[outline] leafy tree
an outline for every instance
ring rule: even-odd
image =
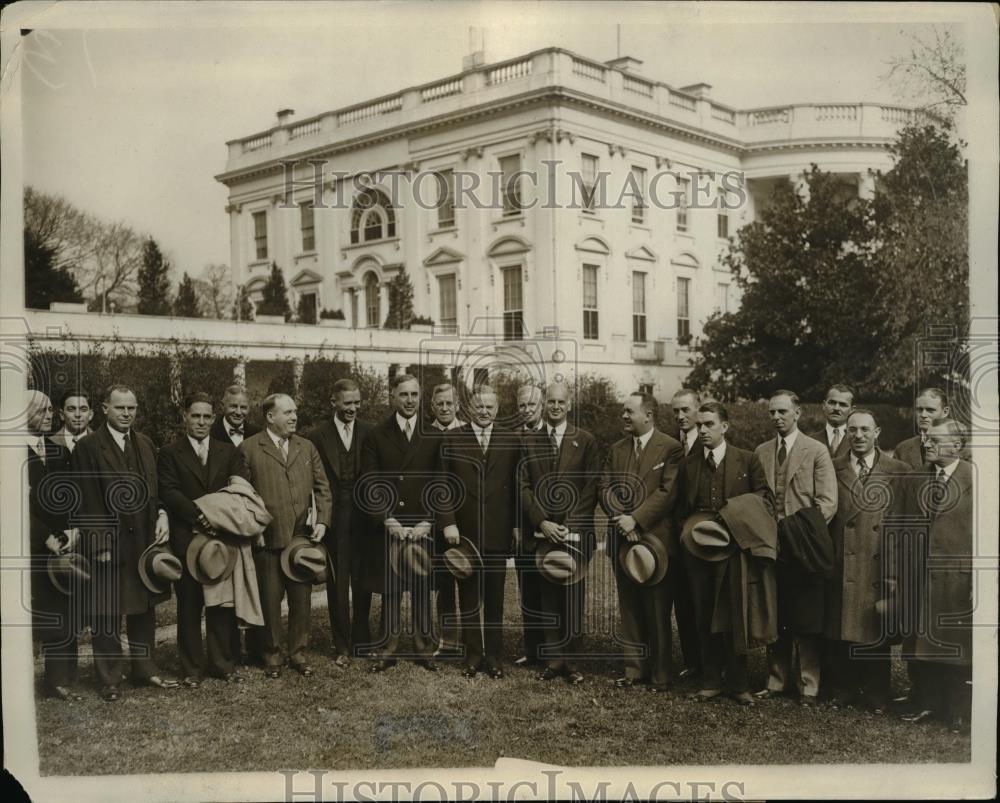
[[[414,288],[404,267],[402,268],[391,281],[388,288],[389,294],[388,312],[384,327],[388,329],[409,329],[414,317],[414,308],[413,304]]]
[[[55,248],[40,241],[34,232],[26,228],[24,232],[25,306],[30,308],[45,309],[54,301],[81,302],[83,298],[75,279],[69,269],[55,264]]]
[[[175,316],[184,317],[193,317],[198,318],[203,317],[194,283],[190,276],[185,272],[179,285],[177,296],[174,302],[173,311]]]
[[[257,306],[256,311],[258,315],[282,315],[286,321],[290,319],[292,311],[288,299],[286,283],[282,270],[277,266],[276,262],[272,261],[271,271],[267,282],[262,289],[262,300]]]
[[[142,257],[142,264],[138,272],[138,313],[149,315],[166,315],[170,313],[171,306],[170,297],[169,261],[165,259],[158,245],[153,238],[149,236],[144,243]]]

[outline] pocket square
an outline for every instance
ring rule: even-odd
[[[662,468],[665,464],[665,462],[660,462],[654,466],[652,470],[656,470]]]

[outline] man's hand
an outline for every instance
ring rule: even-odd
[[[403,540],[407,537],[405,529],[395,518],[391,517],[385,520],[385,525],[390,537]]]
[[[216,528],[210,523],[203,513],[199,513],[197,521],[199,527],[203,533],[214,538],[217,534]]]
[[[254,546],[262,548],[265,546],[265,541],[263,533],[259,534],[254,541]]]
[[[446,543],[453,546],[457,546],[460,542],[460,533],[458,527],[455,525],[448,525],[443,530],[443,535]]]
[[[639,534],[634,530],[625,534],[625,538],[627,542],[632,543],[639,542],[640,538]]]
[[[169,522],[166,511],[160,509],[156,522],[154,532],[154,543],[158,545],[167,542],[169,535]]]
[[[637,528],[637,523],[633,517],[624,513],[623,515],[612,517],[612,521],[616,524],[623,533],[631,533]]]
[[[62,531],[66,538],[66,541],[62,549],[66,552],[72,551],[75,547],[80,537],[80,532],[79,528],[73,528]]]
[[[323,538],[325,534],[326,530],[326,524],[318,524],[313,527],[313,532],[309,539],[316,543],[320,542]]]
[[[45,545],[53,554],[58,555],[63,551],[64,540],[55,534],[50,534],[45,541]]]
[[[429,536],[431,531],[431,526],[429,522],[421,521],[411,529],[411,536],[413,540],[419,540]]]
[[[561,543],[565,541],[565,537],[569,530],[563,525],[557,524],[551,521],[545,520],[540,524],[540,530],[545,537],[551,542],[556,543]]]

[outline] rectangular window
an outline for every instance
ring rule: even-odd
[[[721,239],[727,239],[729,236],[729,221],[728,210],[725,206],[725,194],[721,189],[718,191],[717,231],[717,236]]]
[[[690,189],[690,181],[686,178],[678,178],[677,187],[678,203],[676,225],[678,231],[685,232],[688,230],[688,209]]]
[[[646,173],[645,169],[633,166],[631,172],[633,179],[633,188],[631,218],[632,222],[638,224],[643,224],[645,221],[645,212],[646,204],[645,200],[646,190]]]
[[[582,164],[581,177],[583,186],[582,191],[583,211],[593,212],[595,201],[595,189],[599,167],[599,162],[598,157],[587,154],[582,154]]]
[[[513,155],[500,158],[499,163],[502,181],[503,216],[517,215],[521,213],[522,205],[520,187],[521,180],[519,175],[521,168],[520,155]]]
[[[598,275],[599,267],[595,265],[583,265],[583,335],[585,339],[598,339]]]
[[[686,278],[677,278],[677,336],[679,342],[686,342],[690,337],[689,290],[690,292],[690,279]]]
[[[639,392],[642,393],[653,394],[653,383],[639,383]]]
[[[267,230],[267,215],[266,211],[254,212],[252,216],[253,220],[256,259],[259,260],[267,259],[268,255]]]
[[[310,252],[315,250],[314,221],[314,211],[313,202],[304,202],[299,205],[300,211],[300,224],[302,247],[302,252]]]
[[[455,193],[455,177],[452,169],[438,171],[438,195],[437,202],[438,228],[448,228],[455,226],[455,209],[454,205]]]
[[[457,334],[457,314],[456,277],[453,273],[439,277],[438,281],[439,287],[440,309],[439,321],[442,328],[442,332],[446,334]]]
[[[522,283],[522,270],[520,266],[503,268],[504,318],[504,340],[523,340],[523,306]]]
[[[637,343],[645,343],[647,338],[646,329],[646,289],[645,284],[646,274],[642,272],[633,272],[632,276],[633,296],[633,341]]]
[[[723,314],[729,313],[729,283],[718,283],[716,290],[716,305],[718,310]]]
[[[298,310],[301,323],[315,324],[317,321],[318,313],[317,293],[304,293],[300,295]]]

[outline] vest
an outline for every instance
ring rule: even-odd
[[[352,437],[350,450],[345,449],[339,430],[335,430],[335,443],[339,462],[340,476],[340,490],[350,490],[356,478],[354,457],[358,439],[357,424],[355,423],[352,428]]]
[[[725,505],[724,490],[724,476],[725,456],[713,473],[707,464],[703,465],[700,474],[698,491],[696,501],[696,511],[718,512]]]
[[[775,504],[778,517],[780,519],[785,517],[785,507],[784,502],[787,479],[787,467],[789,462],[787,454],[785,462],[779,466],[775,456]],[[790,454],[791,448],[786,443],[786,449]]]

